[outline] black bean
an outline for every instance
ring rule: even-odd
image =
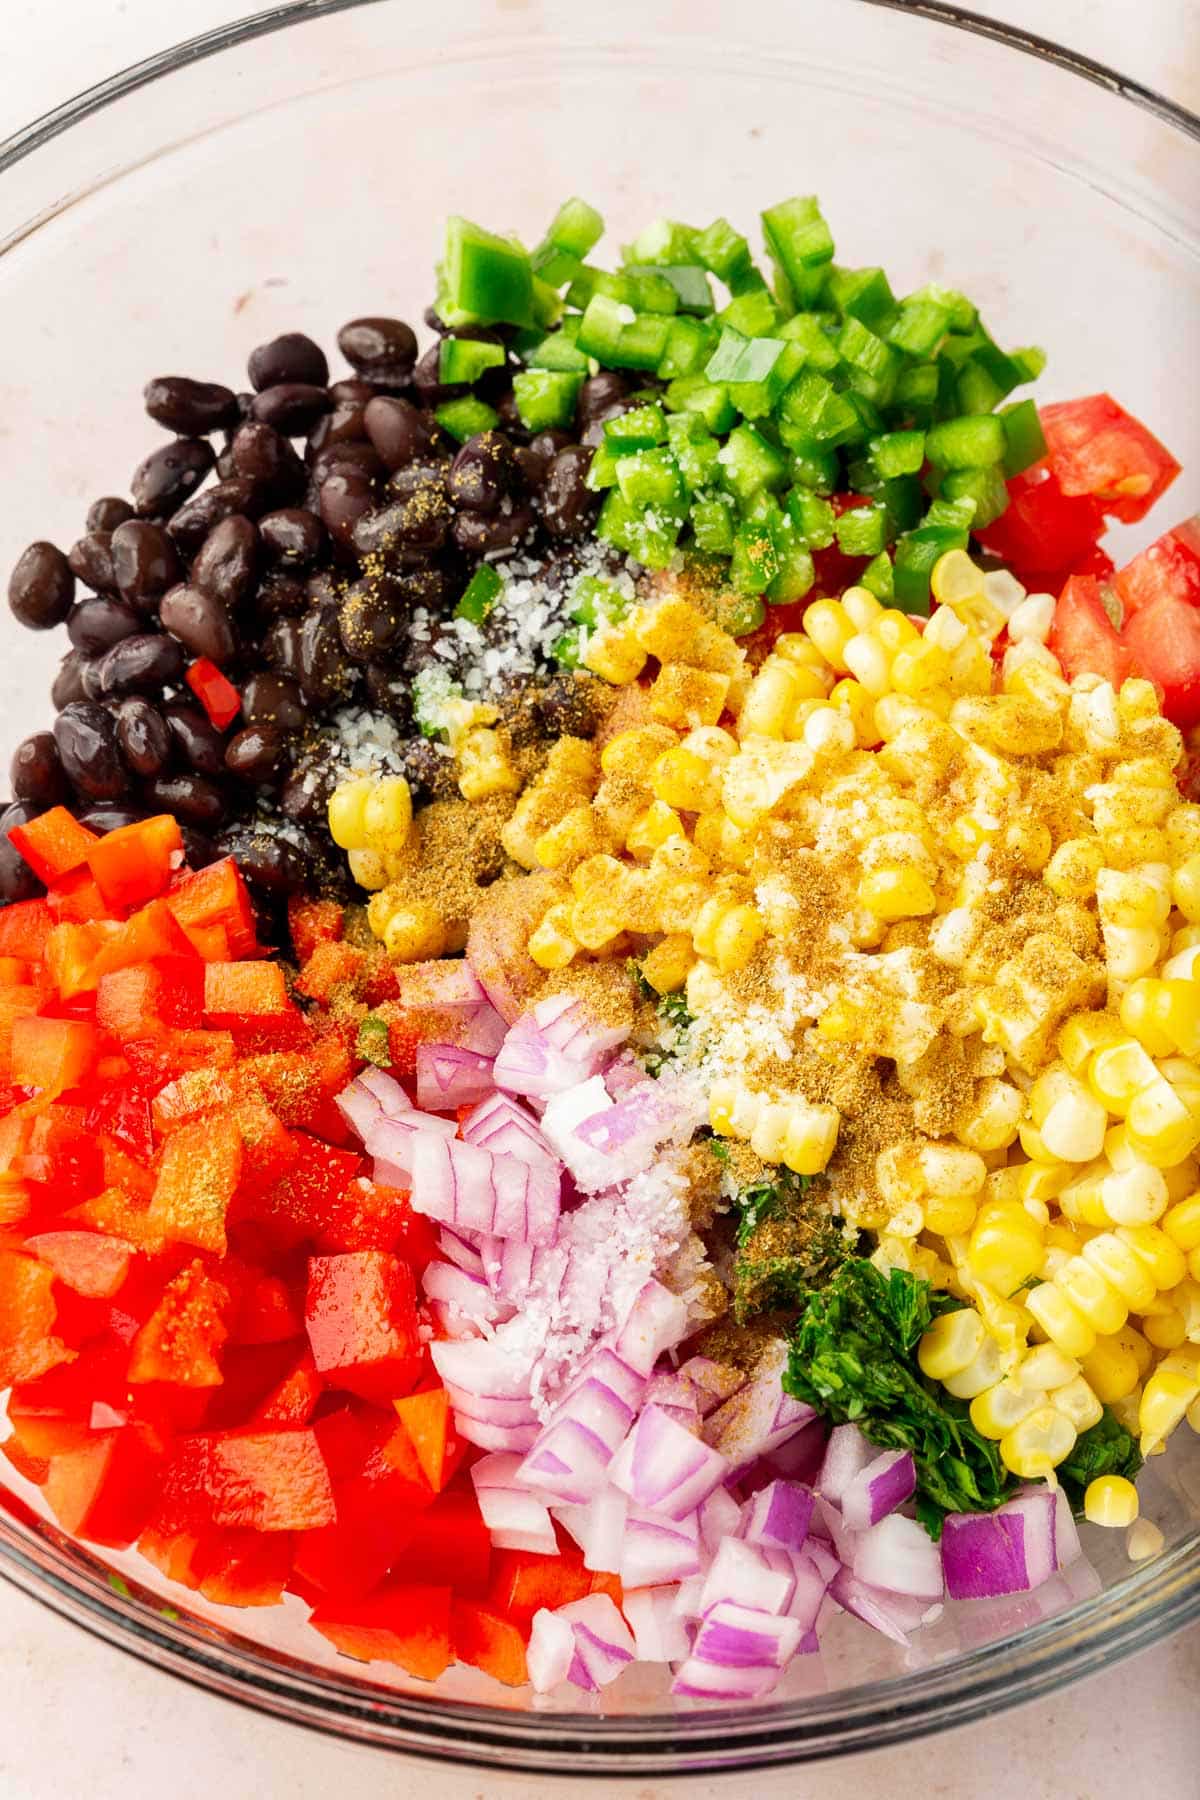
[[[94,807],[81,815],[80,822],[88,828],[102,835],[135,823],[145,815],[141,812],[127,808],[113,807]]]
[[[210,828],[219,825],[226,813],[225,797],[219,786],[199,774],[178,774],[157,777],[148,784],[147,794],[156,809],[174,814],[181,822]]]
[[[505,500],[500,510],[494,513],[460,512],[455,519],[453,529],[454,540],[460,549],[469,555],[476,556],[511,548],[529,535],[534,526],[534,515],[529,502]]]
[[[68,798],[69,789],[52,732],[45,731],[31,735],[18,744],[11,761],[10,774],[13,795],[17,800],[31,804],[42,810],[61,804]]]
[[[8,904],[35,898],[44,892],[43,885],[6,835],[0,835],[0,903]]]
[[[336,785],[336,778],[328,765],[309,761],[292,771],[282,785],[279,795],[279,808],[284,817],[297,824],[324,825],[326,818],[327,805]]]
[[[81,667],[81,684],[84,697],[91,701],[104,701],[107,697],[101,681],[100,674],[103,655],[85,659]]]
[[[403,625],[403,615],[394,586],[375,580],[355,583],[348,591],[339,610],[338,619],[341,641],[348,655],[358,662],[369,663],[386,654],[397,641]]]
[[[277,727],[281,733],[289,734],[297,732],[307,723],[308,715],[299,686],[293,679],[259,670],[249,677],[242,688],[242,715],[249,725]]]
[[[331,399],[340,407],[356,406],[363,407],[376,395],[377,389],[370,381],[354,378],[346,378],[330,384],[328,389]]]
[[[245,779],[260,783],[266,782],[278,772],[285,758],[285,741],[283,733],[271,724],[248,725],[233,735],[225,746],[225,766],[233,773]]]
[[[267,577],[259,587],[255,600],[255,612],[260,621],[268,621],[278,617],[298,617],[308,606],[307,590],[301,581],[282,573],[273,573]]]
[[[441,342],[437,342],[429,347],[416,362],[412,375],[413,385],[422,404],[431,408],[468,392],[465,384],[443,384],[440,379]],[[455,336],[466,335],[456,330]]]
[[[619,371],[603,370],[583,381],[576,403],[576,422],[581,428],[616,415],[624,408],[622,404],[631,390],[631,382]]]
[[[411,328],[403,321],[382,317],[365,317],[348,321],[337,333],[338,347],[347,361],[356,369],[374,378],[382,378],[390,382],[408,379],[417,355],[417,340]]]
[[[51,701],[57,712],[69,704],[85,697],[82,677],[85,659],[78,651],[71,651],[63,659],[55,676],[51,689]]]
[[[385,464],[371,443],[365,441],[336,443],[318,452],[313,459],[308,473],[318,492],[325,479],[335,472],[352,472],[363,475],[372,482],[381,478],[388,472]]]
[[[516,466],[511,443],[502,433],[490,429],[466,441],[454,457],[447,479],[447,491],[452,502],[457,506],[479,512],[494,513],[516,484]]]
[[[181,577],[181,569],[173,540],[161,526],[146,521],[134,520],[121,525],[113,532],[111,546],[114,574],[121,596],[142,613],[153,611],[161,594]],[[198,499],[190,503],[194,507],[204,503]]]
[[[499,426],[507,433],[524,435],[525,430],[516,402],[515,393],[509,388],[491,400],[497,413]],[[488,370],[487,374],[494,375],[498,373],[506,376],[506,371]],[[481,380],[480,387],[484,386]]]
[[[366,438],[365,415],[365,402],[360,401],[353,403],[347,402],[340,404],[322,418],[311,434],[306,451],[306,456],[310,463],[321,453],[337,445],[361,442]]]
[[[109,709],[89,701],[77,701],[66,706],[55,721],[53,733],[64,771],[76,790],[87,799],[101,802],[116,801],[127,791],[128,780],[118,753],[115,722]]]
[[[282,675],[293,678],[298,677],[300,664],[300,626],[295,618],[279,617],[269,626],[263,639],[263,654],[268,665]]]
[[[248,376],[257,393],[278,384],[300,383],[324,386],[328,379],[328,364],[324,353],[316,343],[304,334],[295,332],[281,335],[255,348],[248,359]]]
[[[296,675],[305,698],[312,704],[324,704],[347,696],[352,684],[353,670],[341,644],[337,612],[332,608],[313,608],[303,620],[298,631],[298,664]]]
[[[354,542],[361,555],[387,554],[394,549],[418,552],[427,555],[440,549],[446,542],[452,518],[452,509],[440,479],[427,482],[410,495],[365,516],[354,532]]]
[[[265,509],[266,496],[261,485],[241,474],[205,489],[171,517],[167,528],[175,545],[183,556],[190,558],[197,553],[214,527],[229,517],[239,514],[252,518]],[[172,580],[180,579],[177,573]]]
[[[164,629],[178,639],[195,657],[206,657],[218,664],[228,663],[236,653],[237,639],[226,608],[213,594],[193,585],[180,584],[170,590],[161,601],[159,615]]]
[[[408,569],[401,568],[389,578],[397,595],[408,609],[423,607],[432,613],[441,610],[451,596],[459,597],[465,585],[466,576],[455,582],[448,571],[442,567],[428,566]]]
[[[67,621],[68,636],[73,646],[87,656],[99,656],[125,638],[140,631],[142,622],[134,608],[125,601],[98,596],[86,599],[74,607]]]
[[[310,857],[283,837],[267,831],[235,828],[223,834],[220,842],[223,853],[234,856],[243,875],[252,886],[271,896],[284,896],[304,889],[308,880]]]
[[[196,870],[206,867],[220,858],[221,852],[213,841],[205,835],[186,825],[181,825],[181,833],[187,867]]]
[[[235,513],[217,523],[205,538],[192,564],[190,584],[232,612],[253,589],[258,555],[258,533],[251,520]]]
[[[205,435],[236,423],[238,416],[237,400],[232,390],[219,384],[203,382],[180,376],[166,376],[152,379],[143,390],[146,413],[156,422],[170,430],[187,435]]]
[[[600,496],[587,489],[585,480],[592,458],[591,449],[578,445],[568,445],[554,456],[547,470],[540,496],[540,510],[543,525],[550,536],[563,540],[577,539],[586,533],[598,507]]]
[[[416,792],[432,799],[455,799],[458,795],[455,759],[430,740],[419,736],[405,742],[402,753],[403,773]]]
[[[375,505],[374,491],[370,480],[362,474],[348,470],[333,473],[324,480],[320,488],[319,503],[321,519],[336,542],[346,547],[352,544],[356,525]]]
[[[319,518],[309,511],[297,508],[286,508],[264,515],[259,522],[259,533],[268,561],[287,567],[304,568],[318,559],[324,542],[324,529]]]
[[[410,684],[393,666],[382,662],[373,662],[368,664],[364,672],[366,694],[372,706],[389,713],[398,730],[405,731],[411,727],[412,719]]]
[[[166,722],[161,713],[145,699],[135,697],[122,701],[115,712],[118,745],[126,763],[134,774],[143,779],[150,779],[161,773],[168,763],[171,752],[171,736]]]
[[[165,517],[175,512],[191,495],[212,470],[216,456],[207,439],[183,437],[175,439],[151,452],[135,470],[131,483],[131,490],[137,512],[142,517]]]
[[[184,668],[184,656],[179,643],[172,637],[157,632],[138,634],[125,638],[106,653],[101,660],[99,674],[101,688],[106,697],[117,697],[138,692],[156,694],[180,681]]]
[[[388,470],[393,471],[428,453],[438,439],[437,423],[406,399],[386,396],[377,396],[370,401],[364,410],[364,423],[368,437]]]
[[[75,578],[62,551],[48,541],[37,541],[29,546],[17,561],[9,581],[8,594],[10,608],[18,621],[29,629],[40,630],[53,628],[66,618],[74,598]]]
[[[172,701],[164,709],[165,719],[171,738],[182,757],[193,770],[204,775],[218,775],[224,770],[224,745],[221,735],[199,708],[182,701]]]
[[[113,592],[116,585],[111,552],[111,532],[88,532],[77,541],[68,553],[68,563],[74,575],[87,587],[96,592]]]
[[[233,474],[250,477],[261,488],[265,503],[273,506],[287,504],[303,492],[307,479],[305,464],[287,438],[267,424],[251,419],[238,428],[229,445],[229,456]]]
[[[434,455],[427,455],[395,471],[388,481],[388,491],[396,497],[406,499],[430,487],[437,488],[441,496],[446,497],[446,479],[450,466],[449,459],[441,459]]]
[[[86,516],[86,528],[88,532],[103,532],[112,533],[116,528],[134,517],[134,509],[125,499],[112,496],[104,496],[91,503]]]
[[[321,386],[292,382],[272,386],[256,394],[251,416],[287,436],[302,436],[308,434],[331,406],[327,390]]]

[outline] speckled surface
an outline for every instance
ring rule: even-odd
[[[1153,1795],[1155,1800],[1191,1800],[1200,1790],[1200,1733],[1196,1703],[1200,1688],[1200,1630],[1194,1630],[1046,1701],[934,1740],[834,1764],[709,1780],[580,1783],[437,1767],[335,1744],[222,1702],[124,1657],[0,1583],[0,1797],[4,1800],[141,1800],[165,1794],[174,1799],[324,1800],[327,1795],[428,1793],[438,1800],[515,1800],[524,1796],[624,1796],[626,1800],[745,1795],[761,1800],[849,1800],[884,1791],[894,1800],[1016,1800],[1114,1800]],[[176,39],[230,21],[253,7],[232,0],[190,0],[186,9],[140,0],[0,0],[4,60],[0,88],[0,137],[94,81]],[[1132,74],[1200,110],[1200,8],[1188,0],[974,0],[975,10],[1043,32]]]

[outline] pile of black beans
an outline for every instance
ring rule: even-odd
[[[347,702],[388,712],[405,735],[408,771],[418,790],[436,787],[438,758],[411,728],[410,681],[432,654],[437,630],[416,641],[406,631],[412,608],[448,618],[480,559],[516,549],[554,561],[589,531],[597,505],[584,480],[605,419],[625,409],[632,383],[609,371],[584,382],[572,431],[524,432],[513,401],[514,354],[486,372],[472,390],[496,409],[499,425],[458,446],[433,416],[440,403],[469,391],[438,382],[441,322],[425,314],[437,337],[422,355],[409,325],[383,316],[354,319],[336,337],[352,374],[332,381],[325,352],[307,336],[290,332],[252,350],[247,392],[180,376],[157,377],[144,388],[146,412],[170,434],[134,470],[127,498],[105,496],[88,508],[83,535],[66,552],[45,540],[29,545],[11,575],[8,601],[19,623],[38,631],[64,625],[71,644],[52,686],[55,724],[20,743],[11,765],[12,801],[0,817],[0,904],[31,896],[40,886],[8,841],[7,829],[58,803],[100,832],[165,809],[179,818],[193,866],[232,852],[255,890],[269,903],[334,872],[320,826],[331,783],[327,720]],[[225,730],[215,729],[183,678],[190,663],[210,658],[241,693],[241,711]],[[455,333],[507,344],[511,332],[473,329]]]

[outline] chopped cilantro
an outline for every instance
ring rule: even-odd
[[[812,1289],[824,1284],[849,1251],[844,1228],[831,1212],[826,1183],[779,1167],[772,1177],[752,1184],[736,1196],[738,1219],[732,1277],[735,1318],[740,1325],[765,1312],[801,1312]]]
[[[1069,1456],[1058,1466],[1056,1473],[1075,1511],[1082,1512],[1085,1489],[1097,1477],[1112,1474],[1133,1480],[1141,1467],[1143,1460],[1134,1438],[1106,1407],[1102,1418],[1081,1434]]]
[[[360,1021],[356,1041],[356,1054],[364,1060],[383,1068],[391,1067],[391,1058],[388,1022],[378,1014],[369,1013]]]

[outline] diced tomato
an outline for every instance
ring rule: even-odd
[[[519,1629],[499,1613],[477,1603],[453,1597],[451,1607],[451,1631],[455,1660],[480,1669],[505,1685],[519,1687],[528,1680],[524,1637]]]
[[[163,1483],[160,1523],[180,1529],[211,1526],[251,1529],[262,1532],[311,1530],[331,1523],[335,1515],[333,1489],[317,1441],[311,1429],[244,1432],[240,1431],[197,1434],[181,1440],[176,1447]]]
[[[1008,481],[1009,505],[1001,516],[977,534],[986,551],[1008,563],[1023,579],[1024,572],[1075,567],[1092,552],[1105,527],[1101,506],[1089,496],[1066,496],[1045,459]]]
[[[1139,672],[1133,655],[1105,612],[1097,579],[1089,576],[1073,576],[1067,583],[1056,605],[1048,646],[1059,661],[1068,680],[1086,671],[1101,675],[1119,689],[1124,680]]]
[[[123,1240],[100,1233],[65,1230],[33,1236],[26,1241],[26,1248],[50,1267],[58,1280],[87,1298],[109,1298],[116,1294],[126,1279],[134,1251],[132,1246]]]
[[[226,1248],[225,1216],[241,1177],[243,1154],[241,1135],[234,1120],[217,1118],[182,1127],[166,1141],[151,1208],[152,1219],[168,1238],[221,1254]]]
[[[14,1019],[12,1028],[10,1073],[14,1083],[20,1086],[56,1093],[77,1086],[87,1075],[96,1061],[97,1033],[94,1025],[84,1020],[56,1019],[25,1015]]]
[[[452,1474],[460,1456],[459,1441],[454,1433],[448,1395],[441,1387],[408,1395],[393,1402],[406,1438],[412,1446],[422,1474],[434,1492],[440,1492]]]
[[[200,658],[186,670],[185,680],[202,705],[212,725],[218,730],[224,730],[241,708],[241,697],[237,690],[210,658]]]
[[[390,1586],[353,1605],[318,1607],[312,1616],[311,1625],[345,1654],[363,1662],[379,1660],[396,1664],[415,1677],[432,1681],[442,1674],[451,1661],[450,1611],[451,1595],[450,1587],[412,1586]]]
[[[1180,465],[1149,431],[1105,393],[1039,408],[1039,415],[1048,450],[1048,459],[1064,495],[1093,497],[1107,514],[1130,524],[1139,521],[1180,472]]]
[[[128,1375],[131,1383],[162,1381],[185,1387],[206,1388],[220,1385],[224,1377],[218,1356],[229,1335],[226,1319],[230,1304],[229,1288],[207,1273],[199,1259],[184,1269],[167,1285],[157,1308],[133,1340]]]
[[[336,900],[294,896],[288,901],[288,918],[289,930],[298,961],[303,964],[308,961],[319,943],[340,941],[344,928],[344,909]]]
[[[1200,609],[1168,592],[1138,609],[1125,627],[1124,640],[1140,670],[1162,690],[1164,714],[1185,732],[1200,723]]]
[[[1193,515],[1158,539],[1113,576],[1113,584],[1123,604],[1127,618],[1159,598],[1170,596],[1194,606],[1200,606],[1200,515]]]
[[[16,903],[0,909],[0,954],[17,957],[29,963],[39,963],[44,955],[47,941],[55,921],[49,905],[43,898]]]
[[[183,859],[182,837],[177,820],[169,814],[162,814],[117,829],[98,839],[87,853],[87,863],[106,902],[113,908],[137,907],[163,893],[170,882],[174,869]]]
[[[54,1333],[57,1311],[53,1293],[54,1277],[50,1267],[29,1256],[0,1250],[0,1388],[32,1380],[72,1357],[72,1353]]]
[[[97,1433],[85,1445],[52,1458],[45,1488],[46,1500],[62,1527],[72,1534],[109,1547],[124,1548],[135,1540],[150,1514],[162,1460],[161,1449],[152,1435],[134,1425]]]
[[[410,1391],[422,1364],[422,1350],[418,1333],[415,1281],[409,1265],[387,1252],[366,1251],[310,1259],[305,1322],[315,1364],[328,1385],[345,1388],[369,1399],[392,1399]]]
[[[11,842],[42,881],[48,884],[67,874],[84,863],[91,848],[99,841],[96,835],[78,822],[63,806],[57,806],[22,825],[12,827],[8,834]]]

